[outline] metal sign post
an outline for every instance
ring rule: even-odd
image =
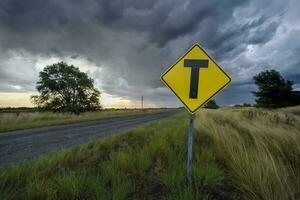
[[[189,121],[188,138],[188,144],[187,161],[187,178],[189,183],[191,184],[192,180],[192,154],[193,140],[193,136],[194,120],[194,114],[190,114],[189,117]]]

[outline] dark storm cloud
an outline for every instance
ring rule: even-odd
[[[211,17],[221,20],[220,24],[227,20],[233,9],[243,1],[231,1],[231,3],[219,3],[219,1],[210,1],[208,3],[197,1],[191,1],[185,5],[182,1],[120,1],[62,1],[4,0],[0,3],[1,8],[0,17],[1,25],[4,33],[13,33],[12,38],[16,36],[24,36],[11,41],[3,40],[4,46],[10,47],[14,45],[24,45],[28,48],[36,45],[32,44],[26,44],[27,37],[39,35],[42,40],[42,34],[46,34],[45,37],[62,37],[70,35],[66,31],[73,31],[72,36],[81,35],[80,40],[89,41],[87,35],[91,35],[93,40],[97,38],[89,31],[97,29],[100,26],[108,27],[114,30],[130,30],[144,32],[150,37],[152,41],[162,46],[169,41],[196,31],[200,28],[206,29],[210,27],[199,27],[199,24],[207,18]]]
[[[281,19],[286,8],[279,0],[270,5],[260,1],[246,1],[242,0],[224,1],[213,0],[207,1],[189,0],[191,1],[169,0],[160,1],[156,0],[126,0],[122,1],[104,0],[69,1],[47,0],[0,0],[0,53],[4,51],[6,56],[0,56],[0,89],[21,86],[26,90],[32,90],[39,69],[33,67],[37,62],[34,57],[39,55],[50,58],[54,56],[63,58],[67,57],[76,60],[84,58],[89,62],[95,63],[100,69],[89,73],[106,93],[137,99],[142,94],[146,93],[153,102],[157,99],[167,99],[171,97],[167,90],[163,90],[159,77],[162,71],[171,64],[188,48],[197,41],[230,72],[236,80],[235,84],[250,84],[253,72],[258,72],[262,63],[270,64],[269,60],[261,58],[259,62],[251,60],[245,54],[249,49],[249,45],[263,46],[271,41],[274,37],[282,23]],[[34,58],[26,64],[19,63],[18,67],[33,74],[26,78],[21,76],[16,66],[9,74],[7,68],[11,56],[10,51],[26,52]],[[236,85],[225,91],[225,95],[233,94],[237,91],[248,92],[245,88]],[[248,77],[242,77],[237,74],[249,72]]]
[[[249,36],[249,44],[259,44],[268,42],[273,36],[275,33],[279,23],[273,22],[268,25],[268,26],[261,28],[260,28],[254,32],[254,33]]]

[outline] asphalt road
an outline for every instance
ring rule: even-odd
[[[115,133],[129,129],[150,121],[158,120],[170,117],[182,111],[180,110],[151,114],[146,115],[117,118],[95,121],[84,122],[80,123],[39,128],[8,132],[4,133],[0,133],[0,167],[12,165],[25,160],[36,158],[42,155],[62,149],[82,144],[90,141],[94,139],[103,137]]]

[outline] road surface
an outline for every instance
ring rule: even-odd
[[[25,160],[29,160],[51,152],[85,143],[90,141],[96,138],[100,138],[120,131],[123,131],[150,121],[158,120],[170,117],[182,111],[183,110],[177,110],[161,113],[151,114],[139,116],[135,116],[116,118],[108,119],[104,120],[83,122],[74,124],[63,125],[40,128],[31,129],[7,132],[5,133],[0,133],[0,167],[12,165]]]

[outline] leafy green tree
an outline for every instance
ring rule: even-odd
[[[294,98],[293,83],[293,82],[289,80],[285,80],[280,74],[278,71],[274,70],[268,70],[261,72],[253,77],[255,83],[258,87],[258,91],[253,93],[256,97],[256,107],[276,108],[294,105]]]
[[[213,109],[218,109],[219,107],[216,102],[216,101],[212,99],[213,100],[209,100],[204,107],[204,108]]]
[[[96,110],[101,108],[99,100],[100,96],[100,92],[94,87],[93,80],[85,73],[80,71],[78,68],[63,62],[59,62],[59,63],[47,66],[39,73],[39,79],[36,88],[41,95],[32,96],[31,98],[33,103],[42,109],[63,112],[71,112],[78,113],[86,111],[91,111]]]

